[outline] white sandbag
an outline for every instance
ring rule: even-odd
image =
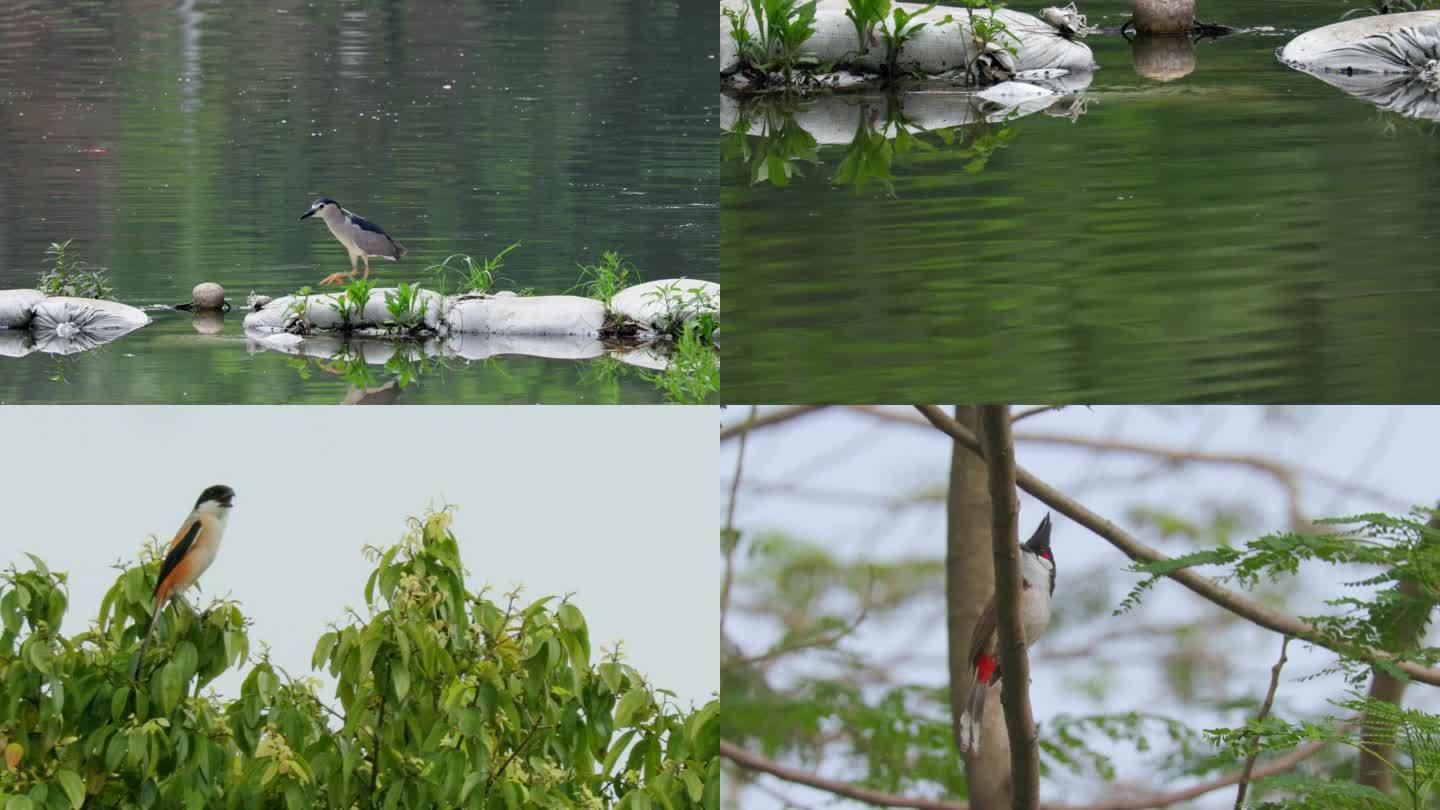
[[[21,329],[29,326],[35,306],[47,296],[38,290],[18,289],[16,290],[0,290],[0,329]]]
[[[1279,58],[1287,64],[1301,69],[1352,73],[1412,73],[1424,68],[1430,60],[1440,59],[1440,10],[1365,16],[1330,25],[1301,34],[1280,49]]]
[[[85,350],[118,338],[150,323],[151,318],[138,308],[112,301],[69,297],[47,297],[35,305],[30,326],[41,349],[46,352],[67,354]]]
[[[970,12],[952,7],[938,7],[918,16],[915,20],[927,23],[903,48],[897,60],[900,69],[934,75],[969,66],[978,51],[969,22]],[[1004,9],[995,14],[997,22],[1002,22],[1014,36],[999,44],[1015,48],[1015,70],[1047,69],[1093,70],[1096,66],[1092,52],[1085,44],[1063,37],[1058,30],[1039,18],[1020,12]],[[886,61],[886,52],[883,40],[870,48],[865,58],[857,59],[859,49],[853,24],[846,14],[848,0],[818,0],[814,23],[815,32],[801,47],[801,55],[824,65],[852,66]],[[746,0],[721,0],[721,72],[723,76],[738,69],[739,57],[730,34],[730,23],[722,11],[727,8],[739,13],[748,7]],[[914,3],[894,3],[908,12],[918,12],[925,5]],[[753,35],[759,36],[754,18],[746,21]],[[943,25],[938,24],[948,15],[953,20]],[[988,19],[988,13],[975,15]]]
[[[1313,75],[1345,92],[1366,100],[1382,109],[1415,118],[1440,121],[1440,10],[1361,17],[1301,34],[1277,52],[1278,58],[1285,64]]]
[[[285,296],[271,300],[260,309],[247,315],[244,322],[247,329],[285,330],[295,320],[304,320],[312,328],[322,330],[339,329],[347,325],[341,310],[341,294],[317,294],[308,296]],[[395,288],[378,288],[371,291],[361,312],[350,314],[349,328],[382,328],[393,320],[388,308],[388,297],[399,295]],[[422,324],[433,331],[438,330],[443,318],[444,299],[434,291],[422,290],[417,300],[424,308]]]
[[[677,316],[682,320],[688,320],[706,312],[718,317],[720,310],[720,285],[715,282],[683,278],[644,282],[616,293],[611,300],[611,311],[651,329],[662,331],[666,329],[670,319]]]
[[[596,300],[574,296],[520,296],[514,297],[462,296],[448,301],[445,321],[451,333],[521,335],[570,335],[595,336],[604,324],[605,306]]]
[[[556,359],[578,360],[595,358],[605,353],[604,344],[591,336],[573,335],[527,336],[521,335],[471,334],[455,332],[446,338],[446,355],[471,360],[481,360],[500,355],[520,355]]]

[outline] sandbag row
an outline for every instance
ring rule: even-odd
[[[47,296],[39,290],[0,290],[0,328],[3,339],[0,354],[16,356],[38,350],[56,354],[72,354],[94,348],[151,323],[150,317],[140,309],[113,301],[59,296]]]
[[[461,295],[444,298],[431,291],[421,291],[410,318],[433,334],[596,337],[607,324],[607,315],[632,322],[649,331],[663,331],[672,314],[687,319],[707,312],[719,317],[719,284],[683,278],[644,282],[613,295],[609,310],[600,300],[576,296],[519,296],[512,292]],[[395,319],[389,305],[398,292],[393,289],[374,289],[362,309],[346,313],[342,294],[286,296],[272,300],[245,317],[246,333],[286,332],[369,331],[380,333],[393,326]]]
[[[896,62],[901,71],[936,75],[967,67],[975,60],[979,49],[970,21],[970,11],[951,7],[938,7],[919,15],[916,20],[928,24],[900,49]],[[1089,71],[1097,67],[1089,46],[1066,37],[1052,25],[1030,14],[1002,8],[995,16],[1012,34],[997,45],[1014,48],[1012,69],[1018,71],[1046,70]],[[817,0],[813,34],[801,47],[801,57],[819,64],[872,73],[875,65],[888,59],[885,43],[879,37],[862,55],[853,22],[846,14],[848,0]],[[721,76],[730,76],[742,66],[726,12],[747,13],[747,0],[722,0],[720,26]],[[914,14],[924,8],[923,4],[896,2],[893,6]],[[752,35],[759,35],[755,19],[746,19]],[[989,14],[976,12],[975,17],[989,21]],[[949,15],[951,22],[940,24]]]
[[[473,361],[504,355],[517,355],[565,360],[593,359],[609,354],[628,364],[655,370],[665,370],[669,362],[667,355],[650,344],[616,349],[607,346],[597,338],[577,335],[514,335],[453,333],[420,341],[398,341],[367,338],[351,338],[332,335],[299,335],[283,332],[246,332],[251,352],[270,351],[328,361],[357,354],[369,365],[384,365],[397,355],[413,360],[436,357],[454,358]],[[0,354],[5,347],[0,342]]]

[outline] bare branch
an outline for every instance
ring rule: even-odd
[[[1021,607],[1023,584],[1019,556],[1014,448],[1012,443],[1009,407],[1005,405],[981,405],[979,409],[981,438],[988,472],[988,484],[992,508],[992,549],[995,573],[995,603],[1002,678],[1002,702],[1010,743],[1012,790],[1012,807],[1018,810],[1035,810],[1039,800],[1039,765],[1038,742],[1029,699],[1029,666]]]
[[[739,537],[734,527],[734,518],[738,491],[742,476],[746,441],[750,427],[754,427],[757,417],[757,406],[750,406],[749,419],[741,425],[745,430],[740,433],[740,442],[737,454],[735,470],[730,489],[725,528],[722,533],[722,538],[725,544],[725,566],[722,582],[720,612],[720,631],[722,638],[729,606],[731,589],[733,584],[734,555],[739,543]]]
[[[1166,575],[1198,595],[1263,627],[1332,650],[1337,645],[1316,627],[1295,617],[1270,608],[1243,594],[1228,589],[1190,569],[1179,569]],[[1110,521],[1100,516],[1017,465],[1016,476],[1020,488],[1110,543],[1132,559],[1153,562],[1168,561],[1167,556],[1143,543]],[[917,405],[917,409],[936,427],[974,452],[984,454],[975,435],[935,406]],[[1366,647],[1349,652],[1370,661],[1389,660],[1416,681],[1440,686],[1440,670],[1401,660],[1384,651]]]
[[[1278,686],[1280,673],[1286,661],[1286,652],[1290,638],[1287,636],[1283,638],[1279,658],[1271,670],[1271,678],[1267,694],[1257,714],[1256,721],[1263,722],[1270,712]],[[1236,801],[1234,806],[1235,810],[1243,810],[1244,801],[1248,786],[1252,776],[1259,751],[1258,746],[1258,735],[1252,735],[1248,754],[1238,784]]]
[[[720,740],[720,755],[745,769],[768,774],[789,782],[813,788],[880,807],[913,808],[920,810],[970,810],[970,804],[890,794],[817,775],[784,765],[744,749],[726,740]],[[1146,798],[1104,802],[1087,805],[1042,804],[1040,810],[1147,810],[1170,807],[1237,784],[1242,773],[1236,772],[1174,792]],[[1287,754],[1254,769],[1251,775],[1252,780],[1267,778],[1290,771],[1325,748],[1328,743],[1314,740]]]
[[[1037,406],[1021,411],[1013,416],[1011,420],[1012,424],[1016,423],[1034,416],[1053,411],[1057,411],[1065,407],[1064,405],[1048,405],[1044,406]]]
[[[826,778],[790,767],[753,753],[722,739],[720,743],[720,754],[745,769],[771,774],[786,781],[818,789],[840,796],[880,807],[915,808],[919,810],[969,810],[969,804],[900,796],[862,787],[845,782]]]
[[[769,412],[757,418],[753,414],[754,406],[752,406],[752,418],[734,427],[721,429],[720,438],[722,442],[739,436],[743,436],[754,430],[784,423],[798,417],[823,409],[826,405],[804,405],[784,408]]]

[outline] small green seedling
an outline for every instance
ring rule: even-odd
[[[399,283],[396,292],[385,292],[386,307],[393,329],[403,333],[413,332],[423,325],[429,302],[421,297],[422,287],[418,284]]]
[[[106,277],[104,268],[92,267],[88,263],[77,260],[69,246],[73,240],[52,243],[46,251],[51,266],[41,274],[37,283],[37,289],[49,296],[65,296],[96,299],[113,299],[114,287]]]
[[[599,263],[591,265],[579,265],[580,276],[575,286],[570,291],[582,290],[586,296],[602,302],[608,309],[615,294],[639,280],[639,275],[634,265],[623,260],[617,252],[605,251]]]

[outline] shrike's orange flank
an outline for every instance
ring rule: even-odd
[[[153,595],[152,619],[131,677],[137,676],[163,607],[195,583],[214,561],[224,532],[235,493],[228,485],[214,485],[204,490],[172,541],[168,548]]]

